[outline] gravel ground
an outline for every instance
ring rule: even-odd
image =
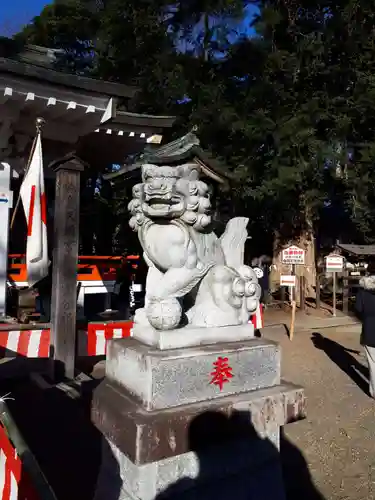
[[[359,345],[359,326],[352,326],[348,328],[326,328],[313,332],[296,332],[293,343],[277,329],[266,336],[282,345],[283,379],[305,387],[308,403],[306,420],[288,425],[284,430],[281,455],[284,468],[288,500],[375,500],[375,402],[367,395],[366,362],[363,352]],[[83,404],[65,396],[63,392],[55,389],[40,392],[26,383],[14,388],[15,401],[10,404],[30,446],[34,450],[41,465],[59,498],[68,499],[90,500],[100,460],[101,436],[89,422],[90,388]],[[95,379],[103,375],[103,362],[95,367]],[[58,473],[62,464],[70,464],[63,475]],[[41,434],[34,433],[35,422],[39,423]],[[40,434],[44,436],[44,444],[39,451]],[[51,450],[56,450],[57,455],[52,457]],[[78,498],[77,493],[76,484],[80,485]],[[70,449],[73,442],[74,450]]]
[[[311,476],[312,485],[308,485],[301,477],[300,464],[287,459],[288,491],[288,499],[306,498],[332,500],[375,500],[375,403],[367,394],[367,366],[365,356],[359,344],[359,326],[347,328],[332,328],[300,333],[296,332],[293,342],[283,335],[275,333],[267,336],[281,344],[282,348],[283,378],[305,387],[308,404],[307,408],[308,416],[306,420],[286,426],[284,434],[287,441],[295,446],[301,452]]]

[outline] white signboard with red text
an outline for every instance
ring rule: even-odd
[[[329,272],[342,272],[344,267],[344,259],[342,256],[334,254],[330,254],[332,255],[328,255],[325,259],[326,267],[326,271]]]
[[[282,263],[285,264],[300,265],[304,265],[305,261],[305,250],[296,246],[291,246],[287,248],[285,248],[282,252]]]
[[[291,287],[296,287],[296,276],[294,275],[281,275],[280,278],[280,286]]]

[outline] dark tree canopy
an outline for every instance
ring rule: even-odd
[[[131,109],[143,112],[177,114],[176,134],[184,133],[197,124],[202,145],[225,162],[238,179],[231,195],[223,194],[223,202],[231,213],[241,213],[250,217],[253,233],[260,232],[271,241],[275,231],[287,239],[307,230],[312,231],[323,240],[340,238],[357,242],[375,242],[375,175],[373,167],[375,148],[375,59],[374,2],[361,3],[350,0],[335,1],[329,0],[199,0],[172,2],[165,0],[57,0],[48,6],[15,38],[20,41],[65,49],[57,65],[64,70],[140,86],[142,90]],[[244,31],[244,8],[257,6],[258,14],[247,19],[249,28]]]

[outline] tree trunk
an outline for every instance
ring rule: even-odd
[[[282,231],[278,231],[275,235],[273,257],[270,278],[270,287],[272,291],[276,291],[280,285],[280,275],[289,275],[292,271],[292,265],[282,263],[282,250],[292,245],[295,245],[305,250],[305,265],[296,265],[296,276],[304,276],[305,298],[316,298],[316,294],[315,290],[316,280],[315,247],[315,240],[313,226],[311,219],[306,222],[306,229],[296,239],[292,239],[288,241],[283,241],[282,235]],[[299,306],[300,299],[299,280],[298,278],[296,294],[297,304]]]
[[[307,231],[301,235],[298,246],[299,246],[305,250],[305,266],[297,266],[297,274],[300,275],[303,273],[305,278],[305,297],[315,299],[316,297],[315,287],[316,283],[316,276],[315,253],[315,240],[314,235],[312,231]]]

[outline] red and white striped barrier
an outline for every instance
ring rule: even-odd
[[[9,438],[4,427],[0,423],[0,500],[40,500],[31,482],[30,478],[24,469],[21,459],[18,455],[16,450],[13,444]]]
[[[50,329],[41,330],[33,329],[31,330],[20,330],[0,331],[0,351],[3,350],[6,352],[0,353],[0,357],[10,357],[15,355],[31,358],[48,358],[50,349]],[[106,352],[106,345],[108,340],[123,338],[131,336],[131,330],[134,323],[130,321],[122,321],[124,322],[102,323],[88,323],[87,329],[78,328],[78,355],[83,356],[103,356]],[[264,324],[263,319],[263,307],[261,304],[255,313],[250,319],[249,323],[253,324],[255,329],[263,328]]]
[[[264,306],[260,303],[254,315],[251,316],[249,323],[253,324],[255,330],[260,329],[264,327],[264,317],[263,319],[264,313]]]
[[[5,331],[0,331],[0,350],[4,349],[6,351],[2,357],[6,357],[12,355],[12,353],[16,353],[17,355],[29,358],[49,358],[50,340],[50,332],[49,328],[44,330],[23,330],[19,331],[15,330]]]
[[[33,329],[31,330],[18,330],[0,331],[0,357],[11,357],[15,355],[30,358],[48,358],[50,349],[50,329],[41,330]],[[105,355],[107,340],[121,338],[129,337],[133,323],[130,321],[106,323],[89,323],[86,330],[78,329],[78,355],[83,356],[100,356]]]
[[[126,321],[124,322],[119,322],[103,324],[93,323],[88,323],[87,338],[87,344],[86,355],[91,356],[102,356],[106,354],[106,345],[108,340],[129,337],[131,334],[131,329],[134,323],[130,321]]]

